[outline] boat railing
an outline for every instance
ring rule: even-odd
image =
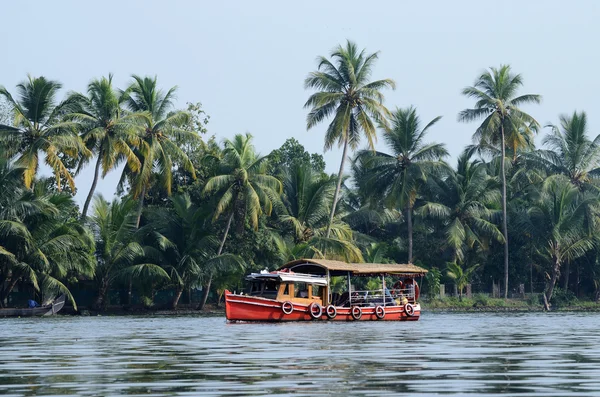
[[[415,302],[415,292],[414,288],[406,288],[404,289],[396,289],[384,291],[380,289],[374,290],[356,290],[351,292],[349,301],[350,305],[367,306],[387,305],[391,306],[405,303],[402,301],[405,299],[409,302]]]

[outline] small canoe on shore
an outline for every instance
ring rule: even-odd
[[[37,307],[31,308],[12,308],[0,309],[0,317],[18,317],[41,316],[48,316],[53,315],[59,312],[63,307],[65,303],[66,298],[64,294],[54,300],[49,304]]]

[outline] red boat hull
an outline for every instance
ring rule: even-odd
[[[325,313],[324,307],[321,317],[313,318],[309,312],[308,305],[297,303],[293,303],[293,310],[288,314],[284,313],[282,307],[283,302],[269,299],[244,295],[233,294],[229,291],[225,291],[225,296],[226,318],[230,321],[255,321],[272,322],[295,321],[316,321],[320,320],[329,321],[415,321],[419,319],[420,315],[420,304],[413,304],[414,312],[411,316],[406,313],[404,305],[398,306],[386,306],[384,318],[378,318],[375,312],[375,307],[361,307],[361,316],[357,319],[352,316],[351,307],[336,307],[337,315],[333,318],[329,318]]]

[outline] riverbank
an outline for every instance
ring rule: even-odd
[[[461,299],[454,297],[447,297],[443,299],[424,300],[420,302],[424,312],[486,312],[490,313],[513,312],[544,312],[542,304],[537,302],[537,298],[521,299],[512,299],[490,298],[484,295]],[[84,309],[76,311],[69,307],[65,308],[60,314],[65,315],[99,316],[204,316],[208,317],[215,316],[224,316],[225,312],[223,304],[217,306],[213,304],[207,304],[204,310],[199,310],[194,306],[183,305],[176,310],[159,307],[151,307],[135,306],[131,307],[111,306],[104,311],[97,311]],[[568,304],[553,305],[552,311],[571,312],[600,312],[600,303],[591,301],[578,301]]]
[[[461,299],[457,297],[450,297],[424,300],[420,303],[424,311],[443,312],[543,312],[544,309],[538,295],[533,295],[523,299],[512,299],[490,298],[486,295],[475,295],[470,298],[464,297]],[[600,312],[600,302],[573,299],[569,301],[559,301],[553,302],[551,311],[559,311]]]
[[[145,316],[149,315],[170,316],[223,316],[225,313],[224,305],[217,306],[213,304],[207,304],[203,310],[198,310],[195,305],[190,306],[183,305],[175,310],[163,307],[145,307],[141,305],[128,307],[120,306],[108,306],[105,310],[101,311],[84,308],[76,311],[71,307],[66,307],[59,313],[62,315],[98,316]]]

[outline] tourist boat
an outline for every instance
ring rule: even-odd
[[[293,261],[272,272],[265,271],[251,274],[245,278],[250,283],[247,292],[237,294],[225,291],[226,318],[230,321],[271,321],[275,322],[292,321],[414,321],[419,319],[421,311],[419,301],[419,288],[416,278],[424,276],[428,271],[412,264],[393,264],[347,263],[339,261],[314,259],[303,259]],[[355,290],[352,283],[352,278],[357,276],[377,277],[381,282],[381,287],[376,290]],[[345,277],[343,292],[332,292],[332,278]],[[338,290],[341,283],[336,283]]]
[[[53,315],[59,312],[63,307],[65,303],[65,295],[63,294],[49,303],[41,306],[29,308],[10,308],[0,309],[0,317],[17,317],[40,316],[48,316]]]

